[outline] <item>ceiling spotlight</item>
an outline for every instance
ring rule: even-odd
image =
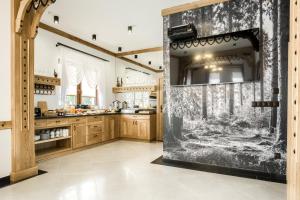
[[[206,65],[204,68],[207,69],[209,69],[209,66]]]
[[[96,41],[97,39],[97,35],[95,34],[92,35],[92,40]]]
[[[216,65],[210,65],[211,70],[212,69],[215,69],[216,67]]]
[[[137,59],[138,57],[138,55],[134,55],[134,58]]]
[[[153,63],[150,61],[147,63],[150,65]]]
[[[202,59],[202,56],[200,55],[198,55],[193,58],[198,61]]]
[[[218,71],[223,71],[223,69],[224,68],[220,67],[219,66]]]
[[[118,52],[122,52],[122,47],[118,47]]]
[[[54,16],[54,24],[59,24],[59,16]]]
[[[128,26],[128,33],[131,34],[133,33],[133,26]]]

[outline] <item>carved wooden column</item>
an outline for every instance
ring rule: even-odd
[[[300,113],[299,115],[300,107],[300,67],[300,15],[300,0],[290,0],[290,32],[289,55],[289,72],[288,81],[289,79],[288,91],[289,95],[288,100],[288,157],[288,169],[287,173],[288,181],[288,200],[300,200]]]
[[[38,171],[35,156],[34,131],[34,39],[36,35],[40,19],[43,13],[52,2],[51,0],[42,2],[48,2],[44,5],[40,3],[38,7],[34,8],[32,0],[12,0],[12,120],[12,164],[11,181],[16,182],[32,176],[37,175]]]

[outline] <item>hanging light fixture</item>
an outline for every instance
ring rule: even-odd
[[[97,35],[95,34],[92,35],[92,40],[96,41],[97,39]]]
[[[59,16],[54,16],[54,24],[59,24]]]

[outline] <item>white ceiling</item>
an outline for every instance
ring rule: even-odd
[[[91,34],[97,34],[97,39],[96,44],[116,53],[118,46],[122,46],[124,51],[136,50],[146,48],[162,46],[163,44],[163,21],[161,15],[161,10],[170,7],[190,2],[193,0],[83,0],[58,0],[54,5],[50,6],[42,18],[42,22],[67,32],[94,43],[91,39]],[[157,67],[163,65],[163,59],[162,52],[142,54],[136,61],[146,64],[151,60],[153,66]],[[53,22],[53,16],[57,14],[60,18],[60,24],[56,25]],[[128,34],[127,28],[129,25],[133,25],[133,34]]]

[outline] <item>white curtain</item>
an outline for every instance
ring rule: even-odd
[[[99,106],[103,106],[104,101],[106,92],[105,90],[106,82],[105,74],[107,67],[106,62],[80,53],[72,50],[67,49],[63,47],[60,47],[60,54],[61,54],[60,58],[61,64],[59,64],[61,69],[60,69],[62,76],[62,84],[60,98],[60,105],[65,105],[65,99],[67,88],[71,86],[76,86],[82,82],[83,78],[85,78],[90,88],[94,88],[98,87],[100,95],[98,97],[100,104]]]

